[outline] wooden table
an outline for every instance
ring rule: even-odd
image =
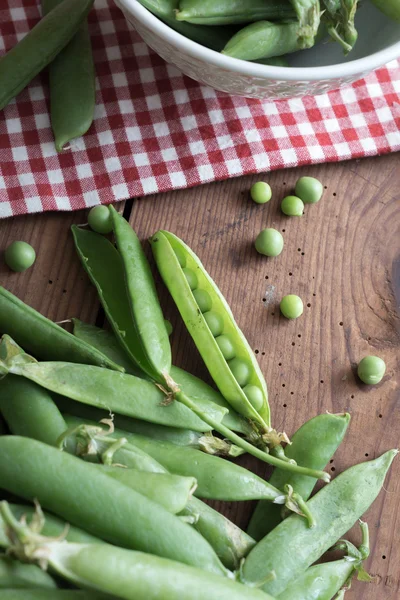
[[[373,159],[276,172],[265,176],[273,188],[273,201],[260,207],[249,200],[248,191],[252,183],[262,177],[247,177],[128,202],[120,207],[143,241],[160,227],[171,230],[189,243],[220,287],[257,356],[268,383],[274,426],[291,434],[308,418],[322,412],[351,412],[352,419],[347,436],[328,468],[334,475],[354,463],[373,458],[388,449],[399,445],[400,409],[396,375],[399,345],[400,251],[400,172],[398,154]],[[16,238],[32,243],[38,253],[35,266],[23,274],[13,274],[2,264],[0,270],[2,284],[48,317],[58,321],[74,316],[93,323],[102,323],[103,318],[96,296],[75,254],[69,230],[71,223],[86,223],[86,213],[51,213],[6,220],[0,223],[0,251]],[[355,582],[346,600],[399,600],[400,593],[400,459],[396,459],[384,489],[366,516],[370,527],[372,556],[366,565],[376,581],[369,585]],[[174,362],[207,379],[205,368],[166,291],[158,281],[163,306],[174,327],[172,339]],[[291,192],[297,177],[306,174],[318,177],[326,186],[323,199],[318,205],[307,205],[304,218],[288,218],[280,213],[279,204],[283,196]],[[356,363],[367,354],[381,355],[388,366],[385,378],[379,386],[364,386],[356,377]],[[269,259],[257,254],[253,246],[257,233],[268,225],[283,231],[286,246],[279,258]],[[280,317],[278,305],[281,295],[294,292],[303,298],[305,309],[302,317],[292,322]],[[216,503],[217,507],[242,527],[246,527],[254,503]],[[262,476],[267,473],[267,466],[247,456],[239,460]],[[356,528],[349,536],[355,541],[360,540]]]

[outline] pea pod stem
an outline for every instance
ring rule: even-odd
[[[218,423],[201,411],[193,401],[177,388],[175,392],[175,399],[191,409],[195,414],[201,418],[213,428],[226,438],[253,456],[267,463],[284,470],[323,480],[328,483],[330,480],[330,476],[327,472],[307,468],[288,462],[282,460],[257,448],[220,423]]]

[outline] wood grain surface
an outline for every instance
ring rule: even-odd
[[[291,434],[306,420],[319,413],[350,411],[352,418],[347,436],[328,468],[333,476],[354,463],[373,458],[390,448],[399,446],[400,414],[398,371],[400,336],[400,172],[398,154],[371,159],[275,172],[264,177],[272,186],[273,198],[267,205],[259,206],[250,201],[248,191],[252,183],[263,178],[251,176],[146,198],[118,205],[143,241],[150,258],[149,245],[144,241],[159,228],[171,230],[186,241],[198,255],[230,304],[236,319],[256,354],[267,381],[274,427]],[[91,322],[103,322],[95,294],[75,255],[69,229],[71,224],[86,222],[86,213],[76,212],[21,217],[0,222],[0,252],[15,238],[31,242],[37,252],[37,260],[33,268],[22,274],[11,273],[2,262],[0,269],[0,283],[54,321],[75,317]],[[365,517],[371,528],[371,557],[367,563],[368,570],[375,578],[372,584],[355,583],[346,596],[350,600],[398,600],[400,596],[400,459],[396,459],[381,493]],[[164,287],[156,274],[157,283],[165,315],[175,327],[172,337],[174,362],[208,380],[208,375]],[[322,201],[316,205],[307,205],[303,218],[285,217],[279,210],[280,200],[293,190],[296,179],[303,174],[317,176],[326,187]],[[376,387],[363,385],[356,377],[356,363],[366,354],[377,354],[385,360],[387,369],[383,382]],[[281,255],[273,259],[258,255],[253,246],[256,235],[263,227],[274,227],[283,232],[285,247]],[[288,292],[302,296],[305,307],[303,316],[295,321],[284,320],[279,313],[279,299]],[[216,507],[241,526],[245,528],[255,503],[213,503]],[[264,477],[269,467],[250,457],[241,457],[240,462]],[[354,529],[348,537],[358,542],[358,530]]]

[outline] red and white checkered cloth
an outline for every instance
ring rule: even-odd
[[[45,74],[38,77],[0,115],[0,217],[51,210],[72,210],[231,177],[293,166],[375,155],[400,150],[400,61],[395,61],[353,85],[324,95],[274,102],[232,97],[196,83],[168,65],[142,42],[112,0],[97,0],[90,17],[90,28],[97,74],[97,104],[94,124],[88,133],[61,154],[56,153],[49,121],[48,89]],[[0,53],[12,47],[38,21],[39,13],[38,0],[8,0],[9,7],[0,6]]]

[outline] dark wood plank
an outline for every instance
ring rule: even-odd
[[[256,206],[249,200],[248,191],[252,183],[262,177],[246,177],[135,201],[129,220],[143,241],[159,228],[170,229],[185,240],[197,253],[231,305],[236,318],[256,353],[268,383],[274,426],[291,434],[307,419],[320,412],[350,410],[353,419],[347,437],[330,466],[333,475],[356,462],[375,457],[385,450],[399,444],[400,417],[398,388],[395,374],[398,366],[399,318],[396,309],[395,282],[399,287],[399,197],[400,177],[397,155],[276,172],[265,176],[273,188],[274,197],[266,206]],[[0,269],[0,282],[49,317],[57,320],[75,316],[94,322],[99,305],[74,253],[68,226],[87,220],[84,213],[59,213],[0,221],[0,252],[14,239],[30,240],[39,254],[33,268],[23,274],[12,274],[2,265]],[[375,586],[356,583],[348,594],[349,600],[398,600],[400,587],[399,574],[400,463],[397,459],[386,482],[385,490],[366,515],[371,531],[372,556],[367,565],[376,578]],[[279,200],[292,190],[297,177],[302,174],[315,175],[327,186],[324,197],[318,205],[307,206],[304,218],[286,218],[279,211]],[[175,362],[204,378],[208,375],[165,289],[157,277],[160,294],[166,317],[175,325],[172,339]],[[360,384],[355,375],[356,362],[365,354],[378,354],[387,361],[387,373],[381,386],[369,388]],[[285,249],[279,258],[269,259],[257,255],[252,245],[258,232],[268,225],[284,231]],[[305,304],[304,316],[290,323],[279,316],[280,296],[290,292],[299,293]],[[216,503],[217,508],[243,527],[247,524],[253,503]],[[247,456],[239,461],[263,476],[268,472],[266,466]],[[359,533],[355,530],[349,536],[356,541]]]

